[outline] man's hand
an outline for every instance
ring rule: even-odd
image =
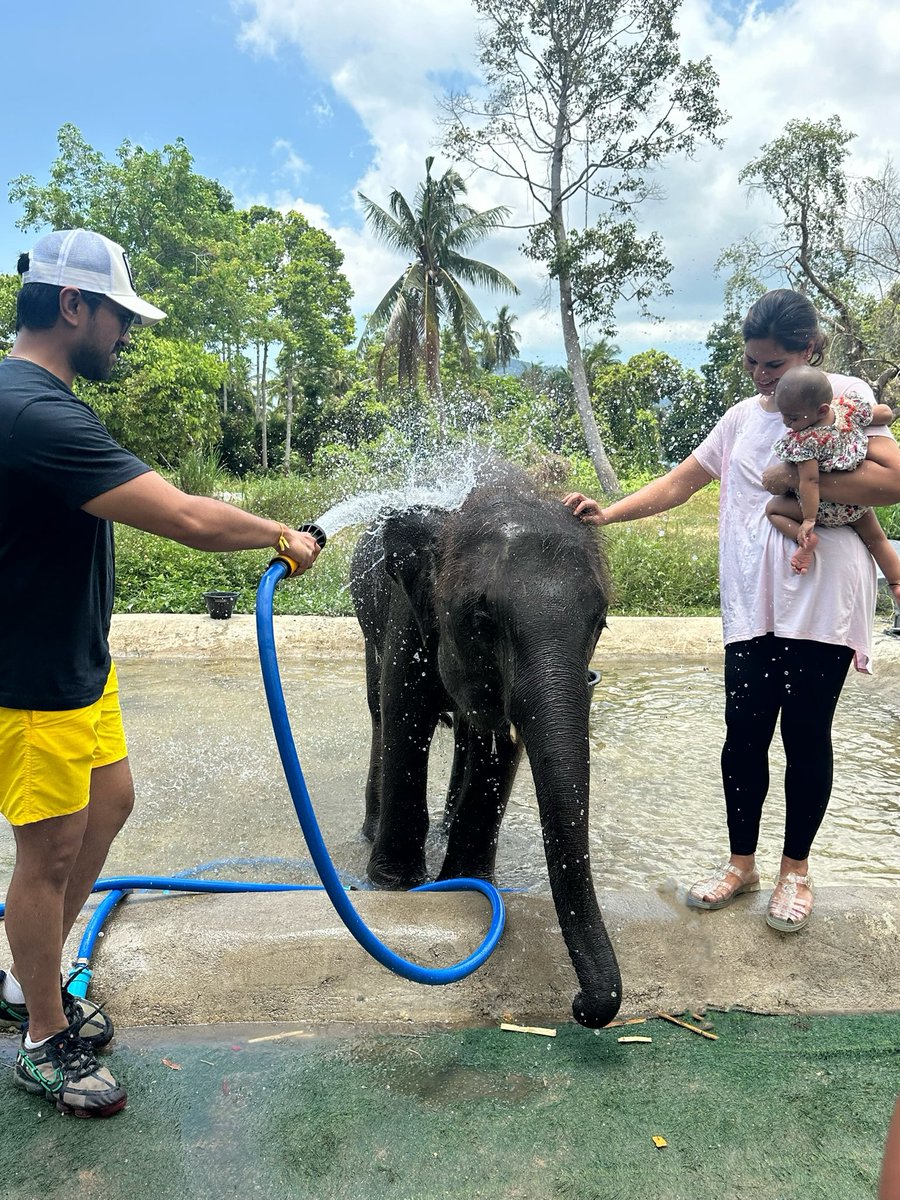
[[[784,495],[791,491],[796,491],[799,483],[799,477],[796,465],[791,463],[778,463],[762,471],[761,486],[774,495]]]
[[[606,524],[604,513],[597,501],[578,492],[574,492],[563,497],[563,503],[578,517],[584,522],[601,526]]]
[[[290,578],[294,578],[302,574],[312,566],[320,552],[320,546],[316,540],[311,534],[287,528],[286,532],[287,548],[283,553],[298,565],[292,573]]]

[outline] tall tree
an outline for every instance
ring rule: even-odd
[[[283,327],[282,346],[278,358],[285,409],[285,471],[290,468],[295,415],[303,417],[302,450],[310,458],[319,443],[319,431],[313,428],[318,419],[323,397],[339,384],[338,376],[346,369],[345,348],[352,339],[354,326],[350,308],[351,288],[342,272],[343,254],[328,234],[312,227],[300,213],[290,212],[282,217],[285,257],[275,283],[274,292]]]
[[[780,136],[762,147],[759,156],[745,166],[739,177],[751,191],[767,197],[780,217],[767,238],[750,237],[724,251],[719,263],[732,269],[725,293],[733,305],[742,307],[773,282],[792,287],[810,295],[830,332],[829,361],[834,367],[850,369],[871,380],[877,395],[900,370],[897,337],[900,290],[900,181],[889,159],[877,177],[853,179],[846,170],[854,134],[844,129],[837,114],[826,121],[791,120]]]
[[[370,316],[360,344],[364,349],[375,332],[384,332],[386,348],[397,347],[400,354],[399,382],[410,381],[413,363],[420,352],[424,358],[426,385],[438,408],[439,420],[443,421],[440,364],[441,320],[447,319],[461,348],[483,327],[484,321],[463,283],[517,293],[518,287],[495,267],[466,256],[464,252],[502,224],[510,211],[500,206],[479,212],[464,201],[467,188],[461,176],[452,167],[437,179],[432,176],[433,157],[426,158],[426,178],[419,186],[412,206],[397,189],[391,192],[386,210],[359,192],[365,214],[376,235],[391,248],[411,254],[413,259],[383,297]]]
[[[848,198],[848,183],[845,166],[854,133],[844,130],[837,114],[826,121],[790,120],[781,135],[762,147],[759,156],[743,167],[738,180],[748,185],[748,192],[765,195],[781,216],[770,238],[762,242],[753,237],[726,251],[721,260],[733,268],[728,295],[733,300],[744,300],[763,289],[765,279],[780,276],[787,286],[812,294],[842,345],[839,352],[846,361],[858,361],[863,351],[853,300],[854,253],[845,236],[845,216]]]
[[[517,357],[522,336],[513,328],[516,318],[509,310],[507,304],[498,308],[496,320],[492,323],[491,332],[496,362],[504,371],[508,368],[511,361]]]
[[[480,58],[487,98],[460,93],[446,100],[447,146],[451,153],[525,185],[534,209],[524,249],[558,282],[560,314],[568,365],[588,449],[603,491],[614,494],[619,486],[593,415],[579,336],[579,321],[611,336],[615,331],[615,307],[620,300],[636,301],[644,311],[653,293],[667,290],[665,280],[670,270],[657,234],[640,237],[633,213],[653,189],[647,178],[655,164],[671,154],[690,154],[702,137],[716,142],[715,131],[725,118],[715,100],[717,77],[708,59],[682,62],[673,22],[680,0],[664,4],[657,0],[472,0],[484,22]]]

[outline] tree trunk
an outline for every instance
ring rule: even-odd
[[[446,439],[445,418],[440,370],[440,329],[434,309],[436,305],[434,294],[434,284],[432,283],[432,297],[430,303],[427,292],[423,304],[425,328],[425,366],[426,388],[436,409],[439,434],[439,444],[444,446]]]
[[[293,406],[293,379],[292,370],[289,368],[285,376],[285,439],[284,458],[283,462],[285,473],[289,473],[290,467]]]
[[[568,133],[568,105],[564,94],[560,97],[551,165],[550,194],[551,223],[559,265],[560,314],[568,367],[573,385],[576,406],[586,441],[587,449],[602,489],[609,496],[620,495],[619,484],[614,470],[607,456],[592,408],[588,383],[575,319],[570,272],[564,265],[567,240],[562,208],[562,183],[563,153]]]
[[[583,357],[574,316],[570,279],[568,273],[560,272],[559,278],[561,319],[568,366],[574,389],[576,407],[581,423],[590,457],[601,487],[606,495],[613,497],[619,495],[621,491],[617,477],[607,455],[593,411]]]
[[[263,347],[262,367],[259,381],[259,394],[261,429],[261,466],[264,471],[268,468],[267,419],[267,371],[268,343],[264,342]]]

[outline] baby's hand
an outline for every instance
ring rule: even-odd
[[[599,525],[605,524],[604,513],[597,501],[586,496],[579,492],[567,494],[563,499],[563,503],[570,508],[572,512],[584,522]]]
[[[815,520],[804,520],[801,525],[798,535],[797,542],[801,549],[806,549],[815,524]]]

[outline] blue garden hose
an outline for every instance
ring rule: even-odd
[[[319,829],[298,757],[289,721],[279,672],[274,638],[273,601],[275,586],[293,570],[290,561],[278,556],[261,578],[257,591],[256,612],[257,641],[264,684],[272,725],[292,800],[312,858],[329,898],[348,930],[372,957],[402,977],[424,984],[435,985],[455,982],[474,972],[494,950],[502,934],[505,922],[505,912],[499,892],[490,882],[472,878],[460,878],[426,884],[411,890],[418,891],[478,890],[490,900],[492,913],[488,934],[477,949],[457,964],[441,968],[426,967],[402,958],[378,939],[358,916],[339,879]]]
[[[293,739],[278,668],[274,639],[273,602],[275,586],[294,569],[294,564],[279,555],[263,575],[257,590],[256,623],[261,669],[272,724],[293,804],[322,885],[206,880],[191,878],[202,870],[222,865],[215,861],[173,877],[141,876],[112,877],[98,880],[91,891],[108,893],[96,908],[84,930],[66,986],[71,995],[86,996],[93,974],[90,964],[96,942],[104,924],[116,906],[133,890],[205,893],[238,893],[325,890],[350,933],[373,958],[402,977],[424,984],[438,985],[456,982],[477,970],[495,949],[505,926],[505,910],[498,890],[486,880],[461,878],[422,885],[412,891],[480,891],[491,903],[491,922],[487,935],[477,949],[455,965],[441,968],[426,967],[402,958],[378,939],[359,917],[348,898],[346,888],[332,862],[318,826]],[[0,903],[0,919],[5,914],[5,905]]]

